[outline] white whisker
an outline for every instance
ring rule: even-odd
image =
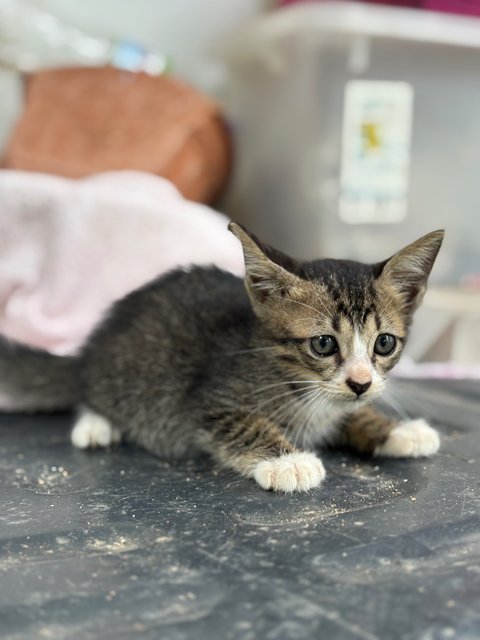
[[[307,424],[306,422],[305,436],[309,436],[308,437],[311,442],[311,427],[316,414],[317,408],[318,410],[318,405],[314,404],[313,408],[308,417]],[[321,399],[320,393],[316,398],[317,402],[321,401],[322,397]],[[304,448],[305,446],[305,438],[304,440]]]
[[[263,407],[273,402],[295,394],[299,394],[303,391],[310,391],[312,387],[308,386],[309,387],[304,387],[288,391],[269,398],[263,401],[256,405],[247,417],[249,417],[258,411]]]
[[[230,352],[224,352],[224,355],[233,355],[249,353],[260,352],[267,351],[276,350],[279,348],[279,344],[274,346],[266,347],[253,348],[249,349],[238,350]]]
[[[274,416],[279,421],[288,418],[289,414],[295,409],[295,413],[290,419],[288,424],[289,426],[298,413],[298,406],[304,399],[309,397],[315,391],[309,390],[292,399],[286,404],[278,407],[268,416],[268,420],[273,421]],[[288,439],[287,435],[289,428],[287,425],[287,429],[284,432],[284,437]]]
[[[301,435],[303,436],[302,447],[305,448],[305,442],[309,424],[312,416],[316,412],[317,408],[317,404],[318,400],[321,395],[321,391],[319,389],[307,403],[305,403],[304,410],[305,414],[310,408],[307,419],[302,421],[299,430],[296,441],[297,443]]]
[[[285,303],[293,303],[307,308],[311,310],[316,314],[321,315],[320,311],[312,306],[302,302],[290,298],[286,299],[281,296],[276,296],[274,295],[270,297],[274,297],[281,300]],[[332,313],[325,305],[321,300],[322,305],[326,312],[326,316],[330,318],[332,317]]]
[[[408,420],[412,417],[408,415],[408,414],[396,400],[390,396],[389,398],[387,394],[383,394],[379,402],[383,402],[387,405],[403,420]]]
[[[318,388],[305,395],[306,400],[302,407],[303,413],[305,413],[312,404],[314,409],[316,409],[316,404],[320,398],[326,397],[323,390]],[[303,422],[298,425],[293,425],[291,420],[287,426],[285,436],[288,439],[293,428],[298,427],[300,433],[302,431],[304,424]],[[298,433],[295,438],[294,442],[297,442],[298,438]]]
[[[285,385],[300,384],[313,384],[318,385],[320,381],[318,380],[290,380],[265,386],[255,390],[251,393],[260,393],[268,389],[276,387]]]

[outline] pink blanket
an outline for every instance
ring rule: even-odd
[[[169,181],[151,175],[132,171],[111,172],[79,180],[73,180],[42,174],[0,170],[0,333],[19,341],[61,354],[70,353],[76,350],[113,301],[159,274],[180,265],[213,264],[239,275],[243,275],[243,259],[238,241],[227,231],[227,218],[205,206],[185,200]]]

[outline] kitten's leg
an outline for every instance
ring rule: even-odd
[[[347,444],[360,451],[380,456],[395,457],[415,457],[430,456],[437,452],[440,446],[440,439],[438,433],[423,419],[412,420],[399,423],[379,413],[369,406],[360,409],[346,417],[342,425],[341,437],[343,443]]]
[[[107,447],[120,441],[121,437],[120,432],[112,427],[111,423],[104,417],[88,409],[82,411],[72,430],[71,437],[71,441],[74,446],[82,449],[100,447]]]
[[[207,448],[223,465],[233,469],[247,477],[252,477],[263,489],[287,492],[308,490],[319,485],[325,476],[325,470],[321,461],[312,453],[304,452],[293,447],[274,424],[263,418],[257,416],[227,415],[216,416],[214,423],[214,428],[208,435]]]

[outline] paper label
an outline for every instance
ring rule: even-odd
[[[407,215],[412,120],[413,88],[408,83],[400,82],[365,81],[351,81],[346,85],[344,108],[339,213],[342,220],[351,224],[378,223],[398,223]]]

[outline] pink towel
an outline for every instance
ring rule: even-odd
[[[158,275],[180,265],[213,264],[239,275],[243,275],[243,261],[239,243],[227,230],[227,218],[205,206],[185,200],[171,183],[155,176],[133,171],[118,171],[75,180],[40,174],[0,170],[0,333],[16,340],[61,354],[75,352],[113,301]]]

